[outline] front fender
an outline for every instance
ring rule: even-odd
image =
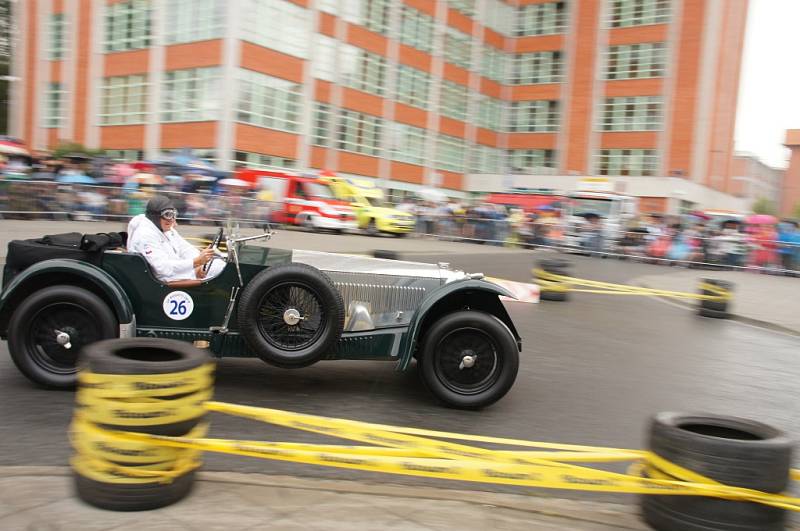
[[[70,259],[53,259],[40,262],[26,269],[5,286],[0,296],[0,336],[5,337],[10,316],[19,302],[32,292],[45,287],[62,284],[70,284],[84,286],[99,295],[109,303],[115,312],[118,322],[122,325],[133,322],[134,312],[129,298],[116,280],[100,268],[89,263]]]
[[[491,313],[501,319],[508,327],[519,343],[521,339],[514,325],[498,297],[505,296],[514,299],[513,295],[502,287],[483,280],[471,279],[452,282],[435,291],[423,301],[412,318],[407,332],[404,336],[400,348],[400,358],[396,369],[401,371],[407,369],[413,357],[417,343],[427,326],[437,319],[439,310],[446,311],[454,304],[463,304]]]

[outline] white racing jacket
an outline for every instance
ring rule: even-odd
[[[198,249],[190,244],[173,229],[164,233],[150,221],[143,213],[131,219],[128,225],[128,251],[138,253],[144,256],[159,280],[166,282],[181,280],[196,280],[193,261],[200,253]],[[217,260],[212,263],[206,279],[211,278],[221,272],[225,265],[223,261]]]

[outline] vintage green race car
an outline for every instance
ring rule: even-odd
[[[180,281],[166,284],[156,279],[143,256],[84,242],[69,247],[53,238],[10,242],[0,298],[0,338],[6,339],[15,365],[32,381],[47,387],[69,388],[75,385],[77,357],[82,346],[101,339],[132,336],[170,338],[190,342],[207,342],[215,357],[257,357],[278,367],[297,368],[332,359],[396,361],[398,370],[406,370],[416,358],[425,384],[442,402],[457,408],[479,408],[493,403],[506,394],[516,378],[522,341],[499,296],[512,296],[500,287],[482,279],[482,275],[451,270],[445,263],[438,265],[317,252],[279,249],[254,244],[256,239],[269,239],[271,232],[248,238],[227,237],[214,245],[217,257],[228,262],[220,275],[207,281]]]

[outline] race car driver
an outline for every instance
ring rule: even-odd
[[[176,230],[177,209],[168,197],[161,195],[156,195],[148,201],[145,214],[136,215],[128,224],[128,250],[144,256],[158,279],[165,283],[180,280],[202,280],[211,278],[222,272],[226,263],[221,260],[213,260],[214,254],[210,248],[200,250],[188,243]],[[204,266],[211,261],[210,267],[204,272]]]

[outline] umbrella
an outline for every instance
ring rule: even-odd
[[[242,179],[234,178],[226,178],[218,181],[219,186],[235,187],[244,188],[249,188],[252,184]]]
[[[139,173],[134,175],[129,182],[132,182],[137,184],[142,185],[156,186],[163,185],[165,182],[163,178],[155,174],[149,173]]]
[[[435,188],[423,188],[415,192],[419,197],[426,201],[438,203],[447,202],[447,197],[443,191]]]
[[[80,173],[69,173],[65,174],[58,175],[57,182],[64,184],[95,184],[96,181],[91,177],[87,175]]]
[[[745,223],[753,225],[760,225],[765,224],[772,225],[777,223],[778,219],[774,216],[766,214],[754,214],[745,218]]]
[[[89,161],[91,157],[83,153],[70,153],[64,156],[64,158],[65,158],[75,162],[81,162]]]
[[[29,156],[29,153],[22,145],[15,142],[5,141],[0,141],[0,154],[6,155],[19,156]]]

